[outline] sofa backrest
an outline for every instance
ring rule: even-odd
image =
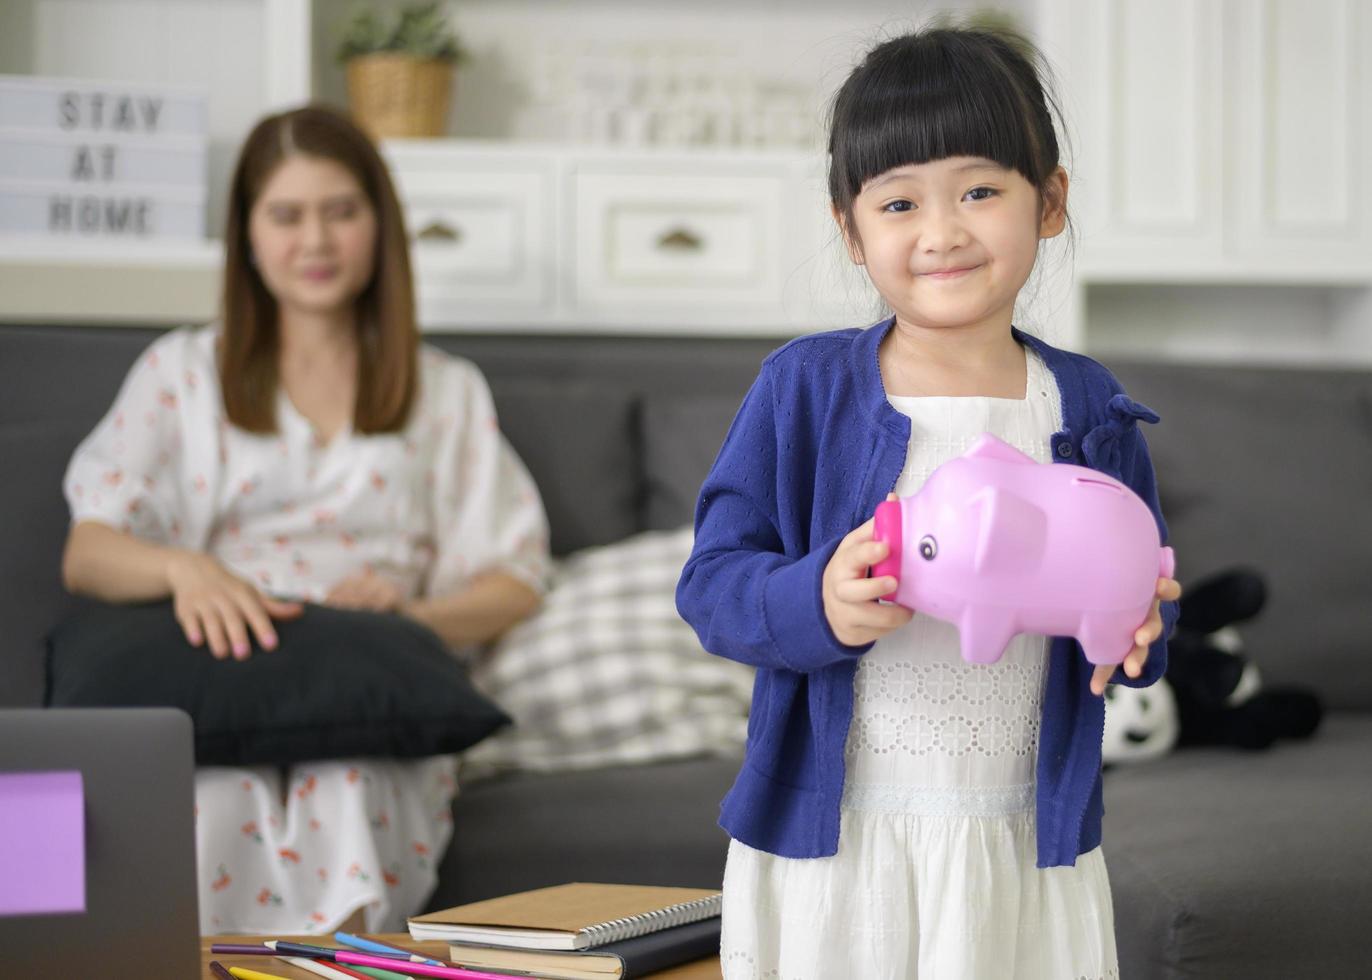
[[[721,411],[731,412],[773,342],[763,340],[696,341],[582,337],[434,335],[426,341],[478,363],[489,380],[503,430],[536,479],[550,517],[553,550],[559,554],[619,540],[642,529],[675,527],[690,521],[695,490],[714,456],[697,460],[701,475],[693,486],[680,483],[670,450],[662,466],[668,477],[648,473],[647,462],[663,458],[661,450],[645,451],[644,419],[657,419],[656,400],[670,407],[713,395]],[[162,332],[157,329],[0,325],[0,465],[10,477],[0,483],[0,512],[10,516],[8,543],[0,555],[0,706],[40,704],[43,690],[43,642],[48,630],[73,603],[60,585],[60,554],[69,521],[60,482],[73,450],[107,410],[135,357]]]
[[[1267,684],[1305,684],[1317,690],[1331,706],[1372,710],[1372,452],[1372,371],[1173,365],[1133,362],[1110,365],[1133,397],[1155,409],[1163,418],[1147,434],[1182,583],[1240,565],[1261,572],[1268,584],[1268,604],[1256,620],[1241,627],[1247,649]]]
[[[696,492],[719,447],[725,429],[762,360],[777,344],[766,340],[569,336],[478,336],[430,335],[428,342],[477,363],[487,378],[495,399],[502,429],[536,478],[550,517],[553,551],[558,554],[618,540],[638,530],[675,528],[691,521]],[[672,467],[680,454],[690,465]],[[678,417],[678,410],[697,413],[695,417]]]
[[[1304,683],[1317,689],[1331,706],[1372,710],[1372,507],[1372,372],[1205,366],[1113,361],[1109,364],[1134,397],[1162,414],[1163,423],[1147,431],[1183,583],[1231,566],[1248,565],[1268,576],[1269,608],[1243,631],[1251,654],[1269,683]],[[428,342],[477,362],[491,383],[503,429],[534,475],[548,507],[556,553],[607,543],[643,529],[673,528],[690,521],[698,490],[743,395],[775,340],[601,336],[431,335]],[[69,603],[60,589],[59,559],[67,518],[59,483],[71,451],[107,408],[134,357],[158,334],[152,329],[0,326],[0,333],[0,505],[10,520],[8,543],[0,554],[0,704],[37,704],[42,698],[42,638]]]

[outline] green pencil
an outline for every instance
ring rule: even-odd
[[[416,980],[413,976],[392,971],[353,964],[347,964],[348,969],[382,980]]]

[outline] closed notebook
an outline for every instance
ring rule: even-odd
[[[553,980],[632,980],[683,964],[718,955],[721,925],[720,917],[713,917],[586,950],[536,950],[484,945],[451,944],[449,948],[449,961],[461,966],[481,970],[512,971]]]
[[[414,939],[550,950],[585,950],[720,915],[722,893],[715,890],[614,884],[572,883],[482,901],[408,919],[410,934]]]

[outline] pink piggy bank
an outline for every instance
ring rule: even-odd
[[[964,455],[937,467],[917,494],[877,506],[874,537],[891,545],[889,557],[871,568],[873,576],[894,575],[900,584],[888,599],[958,626],[963,659],[975,664],[997,661],[1014,635],[1024,632],[1076,638],[1092,664],[1119,664],[1134,646],[1133,635],[1150,613],[1159,576],[1171,577],[1175,566],[1172,548],[1162,547],[1157,524],[1148,506],[1127,485],[1089,468],[1064,464],[1041,464],[987,433]]]

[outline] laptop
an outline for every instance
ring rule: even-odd
[[[192,723],[179,709],[0,709],[0,773],[80,770],[84,795],[86,892],[84,913],[0,916],[0,977],[16,980],[31,978],[89,978],[103,980],[193,980],[201,975],[195,865]]]

